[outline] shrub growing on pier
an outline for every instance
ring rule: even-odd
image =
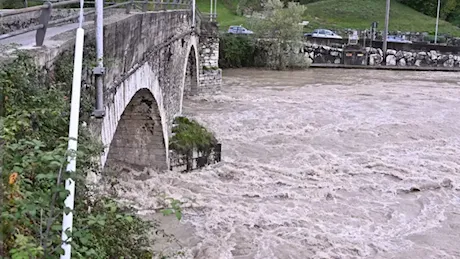
[[[174,121],[175,126],[173,127],[172,131],[174,135],[170,141],[170,148],[180,153],[186,154],[190,153],[193,149],[197,149],[197,151],[206,152],[210,150],[210,148],[216,145],[217,141],[213,134],[207,130],[197,122],[195,120],[191,120],[185,117],[177,117]]]

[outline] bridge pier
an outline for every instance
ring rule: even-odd
[[[218,30],[217,23],[213,22],[204,22],[201,24],[200,47],[200,63],[201,63],[199,75],[200,83],[199,87],[200,93],[214,93],[220,90],[222,82],[222,71],[219,67],[218,63],[219,57],[219,43]]]

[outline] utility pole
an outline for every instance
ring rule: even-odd
[[[214,21],[217,22],[217,0],[215,0],[214,5]]]
[[[71,103],[68,148],[68,163],[66,169],[67,173],[74,173],[76,170],[76,157],[78,142],[77,143],[78,135],[79,119],[80,107],[81,87],[82,67],[84,43],[84,29],[82,28],[83,18],[83,0],[81,0],[80,13],[80,25],[76,32],[75,52]],[[71,236],[68,236],[68,232],[72,233],[73,223],[73,215],[75,196],[75,182],[71,177],[65,180],[65,188],[69,193],[64,202],[65,206],[70,211],[64,210],[62,226],[62,243],[61,247],[65,253],[59,257],[62,259],[71,259]]]
[[[382,48],[384,56],[383,59],[386,62],[387,43],[388,33],[389,24],[390,12],[390,0],[386,0],[386,8],[385,25],[383,39],[383,44]]]
[[[103,16],[104,0],[96,0],[96,49],[97,67],[92,70],[96,78],[96,106],[95,110],[93,114],[96,118],[100,118],[104,117],[105,112],[104,108],[103,99],[103,77],[105,70],[103,63]]]
[[[439,19],[440,13],[441,0],[438,0],[437,13],[436,25],[435,32],[435,38],[434,43],[437,44],[438,32]]]
[[[212,23],[213,9],[213,0],[210,0],[210,20]]]
[[[194,29],[196,26],[196,0],[192,0],[192,28]]]

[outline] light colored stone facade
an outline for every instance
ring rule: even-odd
[[[201,93],[214,93],[220,90],[222,82],[222,71],[219,67],[218,60],[219,62],[219,40],[217,30],[217,25],[213,23],[207,23],[202,26],[200,41],[200,60],[201,64],[200,68],[199,81],[200,82],[199,91]]]
[[[218,68],[219,52],[219,39],[217,38],[206,38],[204,42],[200,42],[200,55],[201,63],[202,67],[204,67],[208,69],[214,68]]]
[[[218,68],[216,69],[206,69],[202,67],[201,70],[199,79],[200,85],[199,89],[201,94],[202,93],[214,93],[218,91],[220,91],[222,82],[222,70]]]

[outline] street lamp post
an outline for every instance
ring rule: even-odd
[[[434,43],[437,44],[438,32],[439,19],[440,13],[441,0],[438,0],[437,13],[436,25],[435,34],[435,38]]]

